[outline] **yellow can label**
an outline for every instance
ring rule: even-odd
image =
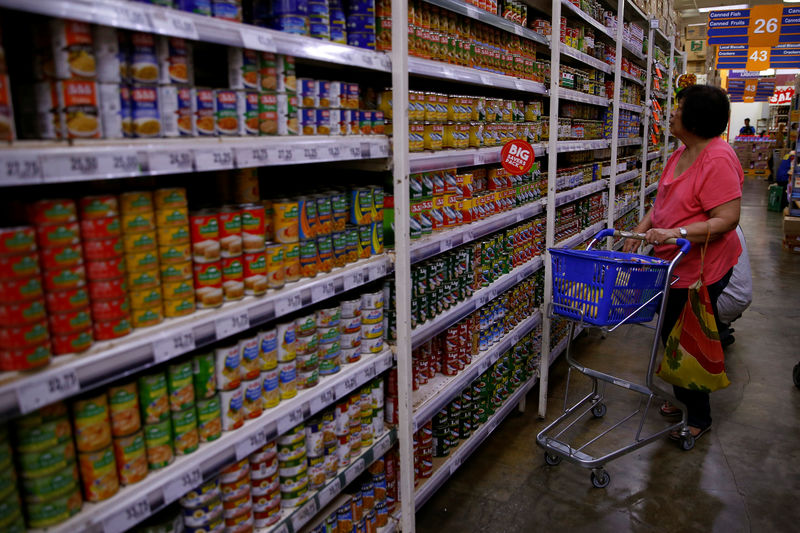
[[[171,300],[164,300],[163,305],[164,313],[165,317],[170,318],[184,316],[193,313],[195,309],[195,301],[193,296],[190,298]]]
[[[154,287],[154,288],[132,291],[129,293],[131,300],[131,307],[134,309],[142,309],[155,307],[161,305],[162,299],[162,291],[161,287]]]
[[[158,251],[158,257],[161,264],[164,265],[169,264],[184,263],[191,260],[191,246],[188,244],[176,244],[163,246],[159,246]]]
[[[183,188],[164,188],[156,190],[154,196],[156,209],[162,209],[176,207],[186,207],[188,204],[186,194],[186,190]]]
[[[147,289],[158,287],[160,284],[160,277],[158,268],[139,271],[141,272],[128,272],[127,277],[128,285],[131,291]]]
[[[123,243],[125,254],[155,250],[157,245],[156,232],[152,231],[151,232],[135,233],[127,233],[123,235]]]
[[[186,226],[189,224],[188,211],[188,207],[169,207],[171,208],[160,209],[156,211],[156,223],[159,228],[166,227],[175,227]]]
[[[155,325],[161,322],[163,319],[162,307],[159,305],[148,308],[140,309],[133,309],[132,314],[132,323],[135,328],[147,327]]]
[[[145,213],[153,211],[153,197],[151,192],[147,191],[133,191],[120,194],[119,199],[122,214],[127,215],[137,213]]]
[[[189,245],[191,238],[188,224],[183,226],[167,227],[159,227],[157,230],[159,246],[178,245]]]
[[[126,263],[129,272],[141,272],[158,268],[159,264],[158,257],[154,251],[146,251],[144,252],[132,253],[126,255]]]
[[[167,282],[164,283],[162,289],[164,298],[170,300],[175,300],[193,298],[194,296],[194,287],[193,280],[188,279],[179,281]]]
[[[124,215],[122,217],[122,230],[124,234],[133,233],[151,232],[155,230],[155,215],[151,212],[143,212]]]
[[[160,274],[162,281],[178,281],[191,279],[193,274],[192,261],[182,263],[166,264],[161,266]]]

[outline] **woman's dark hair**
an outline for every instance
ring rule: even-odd
[[[719,136],[726,130],[730,113],[730,104],[728,96],[723,90],[717,87],[708,85],[694,85],[686,88],[678,93],[677,98],[682,104],[681,122],[684,128],[690,132],[702,138],[711,138]]]

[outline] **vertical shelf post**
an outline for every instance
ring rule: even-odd
[[[644,131],[641,174],[639,194],[639,213],[638,220],[640,221],[644,218],[645,192],[649,162],[648,158],[649,152],[649,123],[652,112],[651,93],[651,88],[653,69],[653,53],[655,33],[654,28],[655,20],[648,20],[648,40],[647,63],[647,70],[645,92],[645,108],[643,120]]]
[[[614,87],[612,101],[612,129],[609,184],[607,216],[607,227],[614,228],[616,209],[616,179],[618,159],[619,139],[620,92],[622,83],[621,70],[623,50],[624,18],[625,0],[618,0],[617,7],[616,48],[616,57],[614,65]],[[611,249],[613,245],[613,239],[609,239],[607,243],[607,249]]]

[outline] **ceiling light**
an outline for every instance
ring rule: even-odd
[[[708,7],[704,7],[697,9],[701,13],[706,13],[712,11],[725,10],[729,10],[746,9],[750,7],[748,4],[735,4],[737,5],[724,6]]]
[[[783,0],[784,3],[800,3],[800,0]]]
[[[702,22],[704,23],[697,23],[689,24],[686,26],[704,26],[708,23]],[[792,1],[800,2],[800,0],[794,0]]]

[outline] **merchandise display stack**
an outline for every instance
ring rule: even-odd
[[[535,7],[514,1],[476,5],[455,0],[265,2],[252,0],[213,2],[96,0],[0,1],[1,120],[0,185],[8,192],[0,201],[0,452],[0,528],[4,531],[210,531],[219,532],[414,531],[414,514],[514,409],[524,408],[527,393],[539,384],[539,412],[546,410],[549,366],[565,350],[567,327],[542,312],[553,292],[548,247],[581,248],[602,228],[630,229],[640,220],[653,197],[660,171],[671,150],[667,122],[677,55],[674,39],[655,27],[647,11],[626,0],[622,14],[600,2],[558,0]],[[501,163],[501,151],[510,140],[530,143],[535,161],[518,175]]]
[[[737,136],[733,145],[734,150],[744,171],[746,177],[767,179],[769,173],[768,165],[770,159],[773,155],[776,141],[767,137],[749,136]]]

